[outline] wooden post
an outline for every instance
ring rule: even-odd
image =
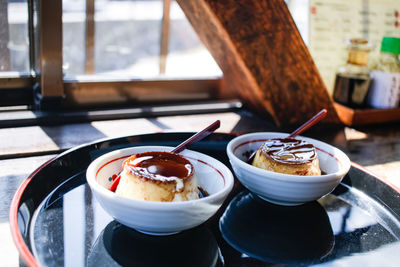
[[[31,67],[35,74],[37,82],[34,86],[34,103],[37,109],[50,110],[60,109],[64,96],[62,60],[62,0],[28,0],[29,8],[29,25],[30,33],[31,49],[30,51]]]
[[[228,86],[234,90],[247,106],[250,109],[260,114],[268,112],[274,119],[278,126],[294,125],[304,122],[323,108],[328,109],[328,114],[323,122],[338,123],[339,120],[331,98],[307,49],[283,0],[199,0],[195,1],[177,0],[192,25],[224,73],[224,79]]]
[[[159,63],[160,74],[165,74],[166,70],[166,65],[168,50],[169,39],[170,25],[170,11],[171,1],[173,0],[164,0],[163,3],[163,10],[162,25],[161,29],[160,56],[160,65]]]
[[[85,34],[85,73],[88,74],[94,74],[95,72],[95,47],[94,49],[95,43],[95,22],[94,18],[95,14],[95,0],[86,0],[86,11]]]
[[[39,69],[40,77],[41,95],[43,98],[54,99],[62,98],[64,96],[63,83],[62,56],[62,0],[38,0],[40,11],[38,11],[39,21],[38,26],[39,42],[38,40],[39,45],[40,61],[38,61],[40,65]]]

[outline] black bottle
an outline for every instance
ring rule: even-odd
[[[347,50],[348,48],[348,55],[347,64],[338,70],[336,76],[333,94],[334,100],[339,103],[352,108],[363,108],[367,107],[367,96],[370,86],[371,81],[370,76],[370,72],[367,66],[369,53],[372,47],[368,41],[364,39],[351,39],[348,43]]]

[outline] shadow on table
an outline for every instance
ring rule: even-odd
[[[280,206],[268,203],[251,194],[247,191],[243,191],[232,200],[220,220],[219,225],[223,237],[233,248],[249,257],[265,262],[292,264],[305,264],[317,261],[329,254],[334,245],[334,237],[328,216],[323,207],[316,201],[307,203],[299,206]]]
[[[140,233],[135,230],[122,225],[116,221],[112,221],[105,228],[98,237],[92,247],[87,260],[87,266],[188,266],[220,266],[221,264],[219,257],[217,242],[210,230],[204,226],[200,226],[190,230],[173,235],[165,236],[152,236]]]

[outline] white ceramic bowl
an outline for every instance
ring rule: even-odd
[[[276,138],[284,138],[288,136],[288,133],[268,132],[260,132],[241,135],[230,141],[227,147],[227,154],[235,174],[242,184],[252,192],[256,194],[263,199],[276,204],[285,205],[297,205],[318,199],[333,191],[350,169],[350,160],[342,151],[326,143],[309,138],[298,136],[295,138],[304,140],[314,145],[317,151],[320,167],[327,174],[316,176],[306,176],[283,174],[265,170],[246,163],[247,158],[249,154],[258,149],[267,139]]]
[[[122,171],[122,162],[131,155],[138,153],[149,151],[171,151],[173,147],[157,146],[140,146],[118,150],[103,155],[92,162],[89,166],[86,174],[88,183],[96,198],[107,213],[121,223],[144,233],[156,235],[164,235],[179,232],[199,225],[215,214],[233,187],[234,180],[231,171],[224,164],[213,158],[201,153],[189,150],[185,150],[179,154],[186,158],[193,164],[199,185],[209,193],[209,196],[194,200],[179,202],[165,202],[134,200],[119,196],[107,189],[111,184],[111,178],[113,174],[117,174]]]

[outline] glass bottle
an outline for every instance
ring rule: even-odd
[[[398,106],[400,101],[400,38],[388,37],[384,37],[382,40],[378,63],[376,69],[371,71],[371,77],[373,81],[368,99],[368,103],[375,108],[394,108]]]
[[[365,39],[352,39],[347,43],[348,56],[346,65],[338,69],[336,76],[333,94],[334,100],[339,103],[354,108],[362,108],[367,106],[367,96],[370,85],[370,72],[367,66],[369,53],[372,47],[370,43]]]

